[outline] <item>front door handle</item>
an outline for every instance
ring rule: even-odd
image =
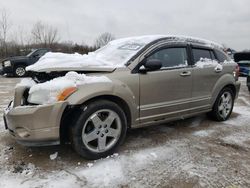
[[[181,73],[180,76],[184,76],[183,77],[187,76],[191,76],[191,71],[185,71]]]

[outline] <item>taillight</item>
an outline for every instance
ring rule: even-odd
[[[234,72],[236,78],[238,78],[240,74],[240,68],[238,64],[237,64],[235,68],[235,72],[234,70],[235,74]]]

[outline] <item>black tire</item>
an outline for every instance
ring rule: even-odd
[[[208,113],[208,116],[214,120],[217,121],[226,121],[230,116],[232,112],[234,105],[235,94],[234,93],[231,88],[227,87],[225,87],[219,94],[213,106],[212,111]],[[225,113],[227,114],[223,116],[222,113],[223,113],[219,108],[221,104],[223,107],[222,96],[224,95],[230,95],[231,97],[231,108]]]
[[[249,91],[250,93],[250,85],[249,87],[250,83],[250,76],[247,76],[247,83],[246,83]]]
[[[87,159],[93,160],[105,157],[114,153],[117,148],[122,144],[126,136],[127,128],[127,122],[125,114],[121,108],[115,103],[110,101],[104,100],[98,100],[85,105],[82,108],[82,112],[79,116],[74,126],[71,127],[70,133],[70,137],[72,145],[74,149],[78,154]],[[103,131],[106,131],[103,122],[105,122],[105,118],[101,123],[103,127],[100,129],[96,128],[94,121],[90,118],[96,117],[96,114],[101,113],[105,113],[104,110],[109,110],[110,112],[114,112],[117,118],[113,120],[113,123],[111,123],[110,127],[114,125],[118,127],[117,122],[119,122],[119,135],[113,143],[110,141],[113,145],[109,146],[111,147],[104,151],[93,151],[88,144],[92,142],[97,144],[95,150],[99,150],[99,138],[105,134],[109,134]],[[93,135],[99,137],[92,141],[88,143],[84,143],[84,137],[83,135],[87,129],[91,130],[85,135],[92,133],[97,134],[99,131],[100,135]],[[111,138],[105,135],[105,147],[107,140]],[[111,115],[109,113],[108,117]]]
[[[27,72],[26,71],[25,66],[21,65],[17,65],[14,69],[14,73],[15,77],[22,77],[26,76]]]

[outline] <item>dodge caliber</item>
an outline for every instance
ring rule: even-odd
[[[206,112],[213,120],[224,121],[229,118],[233,110],[234,102],[238,95],[240,84],[238,80],[239,70],[237,64],[230,59],[223,51],[221,45],[207,40],[182,36],[164,36],[154,35],[152,36],[142,36],[120,39],[112,41],[105,46],[87,55],[55,53],[46,53],[37,63],[26,68],[33,77],[24,79],[16,86],[14,98],[5,110],[4,115],[5,127],[18,143],[29,146],[55,145],[66,142],[70,142],[75,151],[85,158],[90,159],[97,159],[112,154],[123,143],[128,129],[152,125],[190,117]]]

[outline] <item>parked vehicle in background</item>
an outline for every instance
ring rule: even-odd
[[[247,78],[247,85],[249,92],[250,90],[250,52],[239,52],[234,54],[234,58],[235,62],[237,62],[240,68],[240,75],[242,76],[246,76]]]
[[[85,158],[96,159],[112,154],[124,140],[128,128],[136,128],[185,118],[207,112],[210,117],[218,121],[224,121],[229,118],[233,109],[235,99],[238,95],[240,84],[238,80],[237,64],[226,55],[218,44],[205,40],[180,36],[157,36],[142,36],[115,40],[90,55],[51,53],[47,54],[35,64],[27,67],[35,81],[25,80],[16,86],[14,99],[4,113],[5,126],[19,143],[31,146],[58,144],[66,140],[70,140],[75,151]]]
[[[240,75],[238,76],[244,76],[245,77],[250,75],[250,59],[249,61],[243,60],[245,61],[241,61],[237,62],[239,66],[240,70]]]
[[[42,48],[34,50],[27,55],[28,56],[20,56],[10,57],[2,60],[0,66],[1,72],[2,74],[6,74],[8,76],[23,77],[27,75],[25,68],[30,65],[31,65],[37,62],[41,56],[50,51],[50,49],[45,48]]]

